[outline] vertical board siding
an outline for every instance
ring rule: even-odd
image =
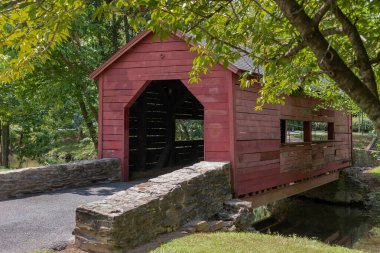
[[[314,107],[318,104],[317,100],[299,96],[295,97],[291,96],[287,97],[284,105],[265,105],[261,111],[255,111],[256,101],[258,97],[259,85],[246,89],[241,89],[237,76],[234,81],[235,97],[235,127],[237,159],[236,168],[236,184],[235,191],[237,195],[242,195],[257,192],[301,180],[320,175],[324,173],[349,166],[351,157],[350,116],[343,113],[330,110],[315,110]],[[334,141],[291,144],[281,144],[280,119],[293,120],[334,122]]]
[[[197,53],[189,52],[189,47],[186,43],[175,36],[171,36],[162,42],[150,35],[139,42],[125,54],[121,56],[102,73],[103,87],[99,107],[103,116],[99,121],[102,128],[99,140],[103,140],[99,148],[103,157],[119,157],[123,163],[124,171],[124,179],[128,180],[128,162],[130,153],[128,141],[129,125],[128,110],[144,90],[148,83],[153,80],[180,80],[204,107],[204,155],[206,160],[231,160],[230,152],[230,128],[229,123],[230,110],[228,102],[228,87],[232,85],[225,76],[233,74],[220,66],[213,67],[211,74],[201,75],[202,81],[197,84],[188,84],[189,77],[188,73],[192,68],[192,62]]]

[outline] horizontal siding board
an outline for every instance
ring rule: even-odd
[[[285,105],[271,105],[261,111],[255,111],[256,101],[259,96],[259,90],[258,86],[251,87],[247,90],[241,89],[239,85],[235,85],[235,126],[237,161],[236,177],[237,183],[236,190],[240,195],[263,190],[304,179],[348,166],[350,143],[348,121],[347,115],[329,109],[325,110],[313,110],[319,101],[301,96],[296,97],[290,96],[286,97]],[[334,142],[306,143],[280,145],[280,119],[310,121],[317,121],[334,122],[334,134],[335,138]],[[267,143],[272,140],[272,144]]]
[[[237,150],[238,154],[249,153],[256,152],[273,151],[277,151],[279,148],[280,144],[280,140],[251,140],[249,141],[237,141]]]

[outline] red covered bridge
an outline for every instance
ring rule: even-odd
[[[338,170],[351,165],[351,117],[341,112],[330,110],[314,110],[317,101],[300,96],[291,96],[286,99],[286,105],[265,105],[262,111],[254,111],[259,87],[254,87],[242,90],[239,83],[239,74],[243,71],[252,70],[252,60],[246,57],[228,65],[228,69],[218,65],[197,84],[188,85],[188,75],[196,53],[188,51],[190,47],[180,36],[172,35],[162,42],[149,31],[140,34],[92,73],[91,78],[99,82],[99,158],[116,157],[122,161],[122,169],[123,179],[127,181],[139,172],[156,171],[163,173],[165,169],[196,162],[200,160],[215,161],[231,161],[231,175],[233,188],[236,196],[256,196],[258,202],[264,202],[305,190],[337,179]],[[176,141],[175,132],[177,119],[203,121],[204,131],[204,140]]]

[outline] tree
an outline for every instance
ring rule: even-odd
[[[380,24],[380,4],[375,1],[337,1],[333,0],[319,1],[304,1],[300,3],[294,0],[256,1],[247,1],[183,1],[179,2],[156,1],[151,7],[151,20],[148,26],[156,31],[169,30],[191,32],[193,41],[198,42],[206,41],[196,48],[202,54],[195,62],[193,73],[194,80],[197,81],[198,73],[206,71],[209,65],[237,58],[242,54],[249,54],[255,61],[256,65],[264,68],[262,81],[263,86],[259,102],[281,102],[284,94],[290,94],[299,89],[312,96],[323,98],[336,105],[341,103],[342,91],[370,117],[380,135],[379,69],[380,57],[378,36]],[[245,79],[246,85],[252,85],[256,80]]]
[[[54,21],[58,14],[51,11],[44,11],[39,9],[49,8],[57,10],[57,6],[53,7],[49,4],[25,1],[25,5],[20,2],[14,2],[1,6],[8,15],[10,21],[4,26],[10,28],[3,34],[9,39],[3,42],[3,50],[0,65],[2,83],[0,101],[4,100],[4,105],[0,110],[0,119],[6,119],[16,126],[13,132],[20,136],[13,150],[21,160],[24,155],[34,159],[47,148],[39,148],[38,141],[47,141],[46,131],[55,132],[45,126],[49,124],[57,129],[67,125],[68,118],[73,119],[79,110],[88,134],[97,150],[97,100],[98,88],[96,84],[88,79],[88,73],[116,51],[120,45],[126,43],[125,39],[130,39],[135,33],[124,17],[116,17],[112,20],[107,20],[101,17],[94,20],[92,15],[101,1],[94,1],[87,5],[80,6],[70,1],[63,1],[68,5],[72,4],[75,14],[63,15],[68,18],[75,16],[75,23],[70,20],[61,24],[58,37],[67,39],[54,41],[47,47],[45,39],[38,40],[42,31],[49,33],[49,27],[60,21]],[[28,23],[29,27],[19,26],[22,30],[18,34],[14,33],[10,27],[17,27],[17,17],[30,17],[23,21]],[[43,13],[47,17],[45,21],[54,24],[46,24],[46,28],[41,27],[41,20],[29,18],[36,17],[34,12]],[[39,37],[33,39],[34,47],[24,44],[26,38],[30,38],[28,32]],[[6,98],[12,93],[13,103]],[[44,113],[42,117],[37,117],[40,112]],[[15,19],[13,12],[18,12]],[[61,113],[57,118],[56,113]],[[18,40],[12,38],[23,38]]]
[[[346,106],[348,101],[353,101],[374,123],[378,134],[380,134],[379,66],[380,60],[380,39],[380,5],[378,1],[311,0],[307,1],[285,0],[225,0],[219,1],[201,0],[197,1],[189,0],[176,1],[156,0],[152,1],[140,0],[126,1],[118,0],[100,1],[95,12],[96,18],[128,17],[128,22],[137,29],[143,26],[156,32],[163,37],[172,32],[191,33],[190,39],[197,44],[192,48],[200,53],[195,60],[191,77],[194,82],[199,81],[199,73],[208,71],[210,66],[235,60],[245,53],[255,60],[251,70],[261,74],[260,82],[262,86],[258,103],[282,103],[284,96],[301,90],[305,94],[325,99],[327,105],[339,107]],[[4,9],[7,16],[12,16],[16,9],[23,15],[27,15],[35,9],[40,10],[39,1],[33,2],[28,2],[27,8],[18,4],[9,5]],[[5,35],[19,38],[5,44],[6,48],[16,45],[21,45],[24,40],[22,34],[18,36],[21,27],[13,22]],[[47,24],[46,36],[51,39],[53,34],[59,33],[63,39],[66,31],[61,24],[59,32],[52,29],[54,22],[48,19],[51,23]],[[247,78],[247,73],[242,75],[243,85],[256,85],[257,81]],[[21,47],[15,47],[18,54],[12,57],[13,62],[23,63],[20,57]],[[78,6],[69,17],[73,22],[75,19],[75,11],[80,11]],[[38,48],[34,50],[43,55],[46,50]],[[46,44],[46,40],[37,41],[35,45]],[[73,2],[66,0],[66,6],[73,6]],[[4,70],[12,68],[12,64],[7,64]],[[38,17],[32,16],[36,19],[27,21],[33,23]],[[48,12],[48,17],[56,15]],[[50,47],[56,45],[51,42]],[[60,8],[57,4],[54,8]]]

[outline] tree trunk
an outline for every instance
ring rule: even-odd
[[[375,125],[375,127],[377,135],[378,140],[380,140],[380,123],[376,122]]]
[[[87,100],[89,102],[87,103],[92,115],[98,123],[98,112],[96,108]]]
[[[127,44],[131,39],[130,30],[130,27],[128,21],[127,15],[124,15],[123,19],[124,23],[124,24],[125,40]]]
[[[117,14],[113,14],[112,19],[112,40],[114,51],[115,53],[118,49],[118,29],[119,27],[116,15]]]
[[[89,132],[90,137],[94,145],[95,149],[97,149],[98,144],[97,137],[97,133],[94,125],[91,118],[90,117],[84,101],[83,98],[78,98],[78,102],[80,107],[81,113],[86,124],[87,128]]]
[[[294,0],[275,0],[275,1],[285,16],[299,32],[306,45],[310,48],[316,57],[320,68],[325,71],[330,78],[335,81],[339,88],[341,89],[365,112],[375,125],[378,136],[380,133],[380,101],[355,73],[350,69],[335,50],[331,46],[312,19],[308,16],[303,8]]]
[[[2,139],[1,145],[2,153],[2,165],[6,167],[9,167],[9,151],[10,137],[9,139],[10,133],[10,128],[8,123],[3,123],[2,126],[2,135],[1,139]]]
[[[19,138],[18,145],[20,148],[23,145],[24,133],[22,129],[21,130]],[[23,160],[24,156],[22,154],[18,157],[19,163],[19,164],[18,168],[22,168]]]

